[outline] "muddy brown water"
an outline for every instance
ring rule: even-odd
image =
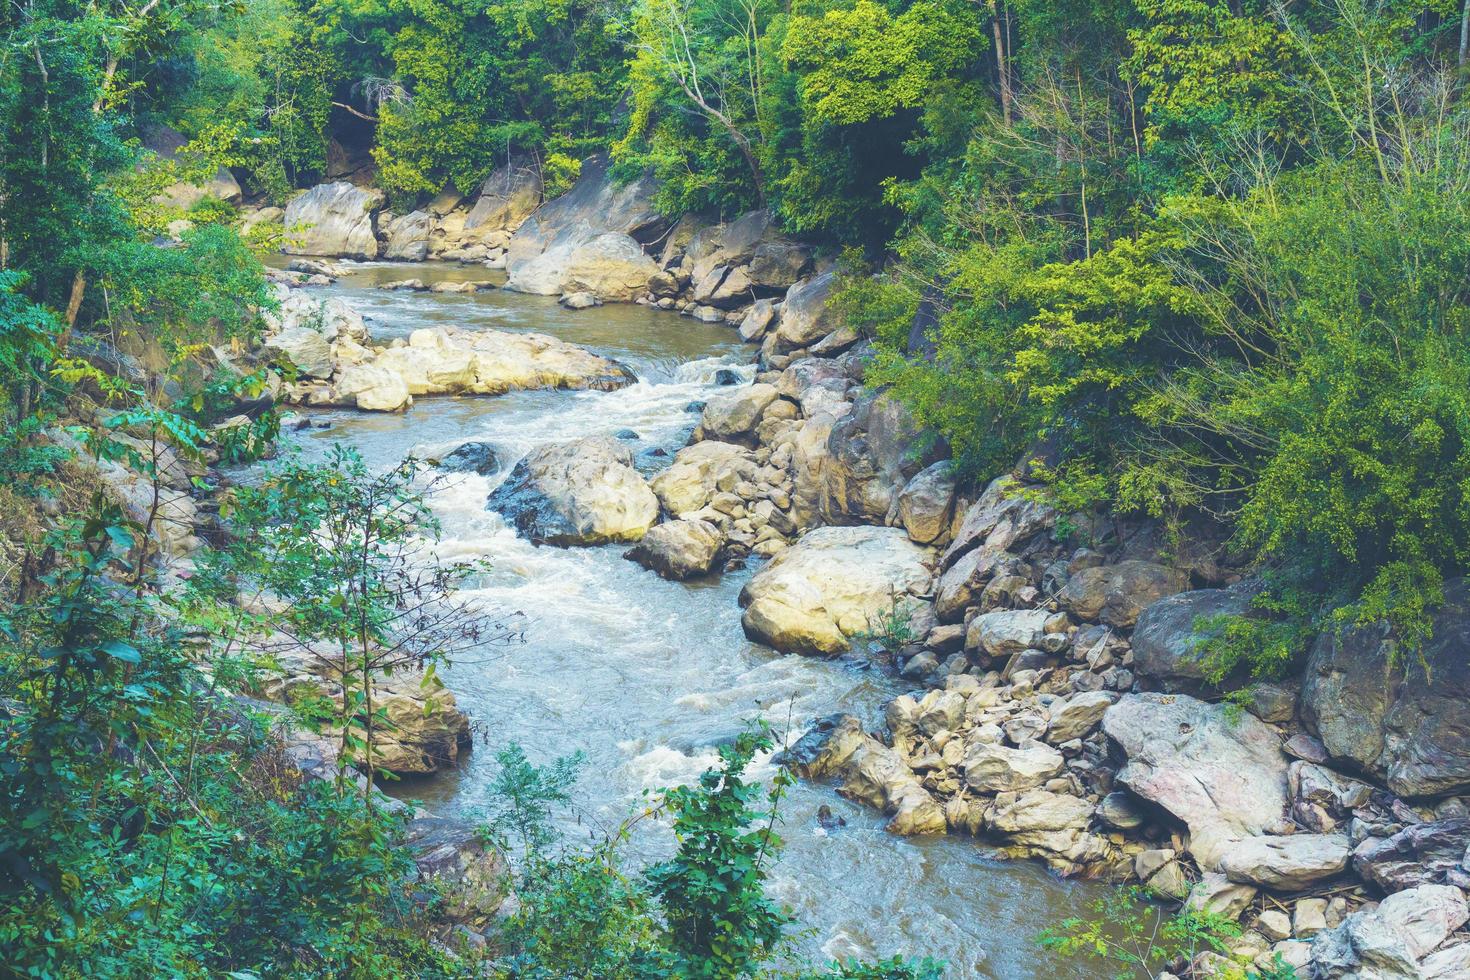
[[[501,273],[451,264],[347,263],[348,275],[317,294],[342,296],[359,308],[379,341],[432,325],[545,332],[622,360],[638,375],[638,384],[616,392],[526,392],[491,398],[420,398],[405,415],[313,410],[311,420],[328,425],[290,436],[308,458],[323,455],[334,441],[351,444],[371,463],[387,465],[407,455],[436,456],[469,439],[493,444],[504,468],[490,477],[458,476],[432,503],[443,524],[442,558],[490,558],[493,568],[469,593],[489,609],[525,615],[526,643],[467,657],[440,672],[480,730],[474,752],[451,774],[392,784],[390,793],[417,800],[433,812],[474,818],[486,814],[497,748],[515,740],[536,763],[582,751],[587,759],[565,827],[572,839],[613,828],[638,806],[645,792],[692,780],[715,759],[714,747],[759,717],[795,738],[815,718],[841,710],[878,723],[884,702],[908,686],[854,659],[827,661],[784,655],[745,640],[736,599],[749,569],[693,583],[669,583],[621,557],[622,547],[564,549],[531,546],[483,507],[487,494],[520,455],[547,442],[630,429],[639,436],[634,449],[681,447],[698,417],[686,408],[715,392],[715,371],[732,367],[748,380],[754,353],[728,328],[626,304],[567,312],[552,299],[494,290],[466,296],[375,289],[394,279],[502,281]],[[882,816],[838,797],[829,784],[801,783],[782,802],[780,832],[787,843],[773,873],[773,890],[812,932],[800,941],[801,954],[818,961],[840,956],[930,955],[948,961],[952,978],[1084,978],[1111,975],[1097,967],[1059,960],[1035,945],[1039,930],[1085,911],[1100,886],[1059,880],[1037,863],[996,861],[973,839],[900,839],[884,832]],[[645,823],[631,841],[630,864],[666,855],[673,841],[667,827]],[[846,824],[829,832],[815,818],[819,806],[828,805]]]

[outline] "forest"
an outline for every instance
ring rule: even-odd
[[[575,185],[589,156],[603,155],[615,182],[652,176],[660,213],[725,221],[758,208],[840,270],[836,308],[873,347],[865,383],[891,390],[963,478],[982,486],[1024,459],[1037,499],[1078,520],[1152,520],[1178,541],[1214,528],[1232,562],[1261,577],[1251,614],[1206,623],[1209,676],[1275,681],[1293,674],[1321,635],[1386,623],[1392,667],[1416,664],[1450,584],[1470,565],[1470,6],[1465,0],[146,0],[16,0],[0,12],[0,976],[136,976],[939,976],[943,966],[925,958],[797,964],[784,943],[798,925],[765,888],[782,788],[742,777],[773,736],[751,729],[702,780],[648,801],[682,844],[665,864],[626,868],[616,834],[590,852],[560,841],[549,815],[575,795],[569,768],[531,766],[515,747],[502,752],[501,815],[481,830],[482,844],[516,854],[518,902],[483,955],[465,953],[436,931],[455,895],[406,895],[405,815],[373,795],[373,670],[431,666],[515,630],[468,614],[453,595],[479,568],[419,562],[419,536],[435,528],[412,461],[384,476],[346,451],[325,468],[284,462],[216,508],[224,533],[182,581],[157,563],[179,489],[212,492],[206,467],[269,457],[282,417],[268,402],[268,363],[239,354],[258,345],[275,301],[263,261],[291,230],[240,227],[237,204],[168,193],[226,170],[252,206],[277,205],[347,169],[368,167],[396,212],[412,211],[447,190],[470,196],[507,160],[533,160],[547,201]],[[339,743],[335,777],[316,784],[288,777],[281,718],[232,693],[253,690],[261,631],[336,650],[340,692],[302,722]],[[142,522],[101,492],[97,471],[130,471]],[[403,644],[404,609],[434,620]],[[246,582],[275,598],[253,606],[239,599]]]

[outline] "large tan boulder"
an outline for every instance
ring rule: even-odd
[[[643,250],[641,245],[627,234],[605,233],[577,246],[569,254],[561,284],[562,292],[571,293],[585,291],[602,300],[630,302],[647,291],[649,279],[659,272],[657,265]]]
[[[707,438],[736,441],[748,440],[753,434],[765,410],[778,396],[776,387],[769,384],[757,383],[711,396],[707,401],[701,420],[701,429]]]
[[[715,491],[717,477],[725,468],[744,457],[744,452],[738,445],[712,440],[697,443],[679,450],[670,466],[652,479],[651,486],[665,510],[676,516],[683,516],[699,510],[708,504]]]
[[[620,441],[606,437],[590,437],[537,449],[518,462],[504,482],[491,493],[487,506],[499,512],[532,542],[566,546],[638,541],[658,517],[658,500],[633,465],[631,451]]]
[[[286,240],[283,251],[289,254],[297,254],[375,258],[380,254],[374,227],[374,216],[384,203],[384,195],[376,189],[358,187],[345,180],[316,186],[294,198],[286,207],[284,221]]]
[[[846,651],[854,637],[878,629],[884,617],[919,608],[917,597],[927,592],[931,581],[927,550],[913,543],[901,528],[861,526],[819,528],[809,532],[756,574],[741,591],[742,624],[748,636],[782,651],[816,655],[832,655]]]
[[[836,284],[836,275],[831,271],[797,283],[790,288],[783,303],[780,318],[774,333],[776,349],[784,351],[807,347],[825,337],[839,326],[838,317],[829,303]]]
[[[714,523],[700,519],[681,519],[654,526],[644,536],[624,557],[643,565],[666,579],[683,580],[708,574],[713,570],[725,544],[725,535]]]
[[[412,397],[404,377],[393,370],[373,364],[355,364],[349,366],[337,377],[333,387],[334,397],[339,404],[349,404],[366,411],[396,412],[405,410],[412,405]]]

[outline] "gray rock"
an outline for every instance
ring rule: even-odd
[[[1374,909],[1361,910],[1348,916],[1339,926],[1317,933],[1312,940],[1312,966],[1317,980],[1424,980],[1419,963],[1469,917],[1463,893],[1451,886],[1427,885],[1390,895]]]
[[[761,420],[763,411],[778,397],[777,387],[769,384],[758,383],[711,396],[706,403],[701,421],[701,428],[707,438],[728,441],[748,440]]]
[[[1047,708],[1051,719],[1045,737],[1047,742],[1057,745],[1075,738],[1081,738],[1091,733],[1101,722],[1106,711],[1118,699],[1116,694],[1100,691],[1079,693],[1055,701]]]
[[[1352,853],[1353,866],[1360,876],[1387,892],[1394,892],[1427,884],[1446,883],[1452,877],[1460,878],[1457,884],[1467,881],[1466,853],[1470,845],[1470,818],[1457,818],[1409,826],[1387,838],[1366,838]]]
[[[1116,564],[1083,569],[1072,576],[1058,598],[1060,603],[1084,621],[1100,620],[1115,627],[1129,627],[1134,625],[1142,611],[1162,597],[1177,593],[1188,587],[1188,577],[1184,572],[1154,563],[1137,560],[1126,560]]]
[[[492,492],[486,506],[503,514],[512,525],[533,542],[560,545],[596,544],[640,539],[658,518],[658,500],[632,465],[631,452],[617,440],[605,437],[589,437],[562,444],[555,444],[536,450],[518,462],[504,482]]]
[[[932,544],[946,532],[952,519],[956,484],[951,463],[947,460],[941,460],[920,471],[904,487],[898,497],[898,510],[899,518],[912,540],[921,544]]]
[[[826,272],[793,285],[788,292],[783,303],[780,318],[774,332],[776,348],[782,352],[809,346],[823,338],[839,325],[836,314],[829,307],[830,297],[836,283],[836,273]]]
[[[918,472],[935,459],[935,451],[918,452],[920,430],[909,411],[895,396],[869,393],[856,400],[850,413],[835,422],[827,439],[827,455],[819,484],[819,504],[822,517],[831,524],[886,524],[902,489]]]
[[[1234,716],[1221,705],[1210,705],[1184,695],[1128,694],[1106,711],[1102,728],[1128,760],[1118,774],[1118,783],[1181,820],[1191,831],[1191,852],[1203,868],[1215,869],[1229,845],[1243,838],[1259,835],[1281,823],[1287,806],[1287,761],[1274,731],[1249,714]]]
[[[481,475],[489,475],[500,470],[500,462],[494,448],[489,442],[471,441],[462,444],[443,456],[438,463],[438,468],[447,472],[474,472]]]
[[[1142,825],[1144,818],[1133,799],[1126,792],[1115,791],[1105,795],[1099,804],[1097,815],[1099,820],[1109,827],[1122,831],[1132,830]]]
[[[1303,721],[1318,735],[1331,758],[1385,782],[1394,793],[1409,797],[1447,795],[1470,789],[1470,725],[1465,722],[1464,706],[1470,697],[1470,603],[1470,587],[1463,578],[1446,584],[1444,605],[1433,614],[1432,633],[1418,656],[1397,667],[1390,662],[1394,645],[1381,626],[1323,633],[1312,649],[1306,669],[1301,701]]]
[[[976,743],[969,746],[964,759],[966,785],[978,793],[1017,792],[1037,788],[1064,769],[1065,761],[1060,753],[1040,743],[1034,743],[1024,748],[1013,748],[991,743]]]
[[[1251,611],[1250,599],[1258,587],[1236,587],[1229,589],[1198,590],[1166,596],[1150,604],[1138,617],[1131,640],[1135,659],[1134,670],[1147,686],[1172,693],[1217,695],[1220,690],[1208,681],[1201,656],[1203,636],[1195,630],[1201,622],[1217,616],[1244,616]],[[1238,673],[1225,680],[1223,687],[1228,690],[1241,686],[1246,677]]]
[[[1211,912],[1232,920],[1238,918],[1256,896],[1258,889],[1248,884],[1229,881],[1224,874],[1206,871],[1190,890],[1186,903],[1192,909]]]
[[[289,254],[297,254],[375,258],[379,255],[379,246],[374,230],[373,218],[384,202],[383,194],[375,189],[361,188],[344,181],[315,186],[291,200],[285,210],[284,223],[286,243],[281,250]]]
[[[1339,874],[1347,867],[1349,859],[1349,842],[1344,834],[1293,834],[1284,836],[1251,836],[1225,847],[1219,866],[1230,880],[1283,891],[1298,891]]]
[[[387,243],[383,253],[385,258],[397,260],[422,261],[428,257],[429,241],[435,219],[426,211],[418,210],[393,220],[387,227]]]

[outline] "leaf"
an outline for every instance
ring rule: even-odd
[[[135,647],[121,640],[109,640],[100,645],[99,649],[114,659],[136,664],[141,663],[141,654]]]

